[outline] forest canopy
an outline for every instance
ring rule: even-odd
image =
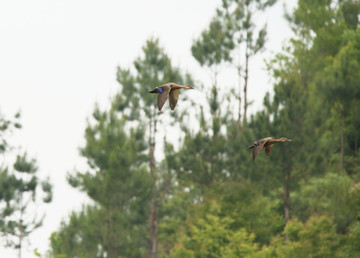
[[[265,62],[273,83],[271,92],[265,94],[262,108],[254,113],[248,113],[251,102],[247,95],[248,88],[253,86],[249,74],[253,57],[266,50],[268,36],[266,24],[257,23],[256,17],[272,8],[277,0],[222,0],[208,26],[194,40],[190,51],[200,65],[211,72],[212,85],[203,85],[197,89],[206,92],[206,103],[200,105],[192,96],[191,91],[182,91],[176,109],[172,112],[166,103],[161,113],[156,108],[156,96],[147,93],[153,87],[170,81],[193,85],[197,75],[182,70],[174,64],[159,39],[151,38],[146,41],[140,54],[129,67],[117,67],[118,92],[112,97],[107,109],[95,106],[84,133],[85,143],[80,149],[81,156],[87,160],[88,170],[68,172],[67,180],[70,185],[88,196],[93,203],[72,212],[51,235],[48,256],[53,257],[293,257],[360,257],[360,9],[360,2],[356,0],[299,0],[295,9],[287,12],[286,17],[294,36],[286,41],[281,52],[275,54]],[[269,157],[262,151],[254,161],[250,150],[245,148],[255,141],[268,136],[291,138],[292,142],[276,144]],[[240,84],[231,86],[220,84],[217,78],[220,66],[234,68]],[[6,140],[0,133],[0,151],[6,151]],[[5,206],[15,194],[9,190],[10,196],[0,196]],[[1,173],[0,183],[9,179],[5,167]],[[51,185],[44,183],[43,190],[49,194],[50,201]],[[21,155],[14,170],[21,171]],[[6,233],[5,220],[0,220],[2,231]],[[30,167],[29,174],[35,172],[36,168]],[[10,122],[0,120],[0,125]],[[35,166],[35,161],[25,163]]]

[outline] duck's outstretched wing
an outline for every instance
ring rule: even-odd
[[[171,89],[169,85],[164,85],[159,87],[164,90],[163,92],[158,94],[158,106],[159,110],[161,110],[164,104],[169,96],[169,93]]]
[[[178,100],[179,94],[179,89],[174,89],[176,90],[172,90],[169,94],[169,101],[170,107],[173,111],[174,110]]]
[[[265,152],[268,157],[272,149],[273,145],[273,144],[265,147]]]
[[[263,147],[263,145],[258,145],[260,146],[254,146],[253,151],[253,160],[255,160],[257,156],[260,152]]]
[[[253,152],[253,160],[255,160],[257,156],[260,152],[262,148],[263,148],[265,144],[268,140],[273,139],[270,137],[269,137],[256,141],[260,144],[256,146],[254,144],[253,147],[254,145]]]

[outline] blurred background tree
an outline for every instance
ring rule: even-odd
[[[52,185],[48,179],[41,181],[37,174],[38,170],[35,159],[29,159],[27,153],[17,155],[12,168],[4,164],[1,165],[0,172],[0,232],[4,242],[5,246],[18,249],[18,258],[22,257],[23,244],[25,240],[28,240],[30,234],[34,232],[37,228],[41,227],[45,215],[40,215],[36,208],[41,202],[49,204],[52,200]],[[8,155],[8,158],[13,154],[15,147],[10,145],[8,139],[13,131],[21,128],[20,120],[20,113],[17,113],[11,121],[0,115],[0,149],[1,155]],[[42,198],[39,196],[42,191]]]

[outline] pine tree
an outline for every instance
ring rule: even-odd
[[[159,45],[159,39],[149,39],[143,48],[143,55],[137,58],[134,63],[136,74],[132,75],[128,69],[124,69],[118,68],[117,78],[122,87],[122,91],[116,96],[115,103],[120,113],[128,114],[130,120],[144,121],[148,126],[148,134],[147,134],[149,146],[148,150],[149,156],[149,170],[152,181],[152,188],[149,219],[149,231],[150,241],[147,252],[147,257],[156,257],[157,251],[157,237],[160,217],[159,210],[161,206],[168,187],[164,187],[163,184],[167,184],[169,180],[163,180],[161,170],[157,168],[155,155],[156,141],[159,131],[159,126],[165,118],[162,112],[157,112],[156,101],[156,97],[152,94],[147,94],[149,90],[160,85],[171,81],[179,83],[191,83],[191,78],[187,75],[183,76],[180,72],[178,68],[172,66],[170,59],[164,51]],[[171,114],[173,118],[178,116],[178,112],[176,111]],[[181,108],[177,105],[177,110]],[[185,96],[180,97],[185,98]]]
[[[26,153],[18,155],[14,164],[14,171],[10,171],[7,169],[2,172],[0,178],[1,193],[7,205],[1,210],[0,230],[2,235],[6,238],[6,245],[18,249],[18,257],[20,258],[23,246],[23,242],[33,231],[41,226],[44,218],[44,216],[38,218],[38,214],[34,213],[34,207],[39,201],[39,185],[41,185],[44,196],[41,202],[48,203],[52,201],[52,186],[48,180],[40,182],[36,174],[37,170],[38,170],[35,159],[29,160]]]

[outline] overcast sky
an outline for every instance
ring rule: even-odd
[[[211,82],[208,73],[200,67],[191,54],[191,44],[207,26],[221,0],[134,0],[130,1],[112,0],[103,1],[87,0],[13,0],[0,2],[0,113],[9,118],[21,109],[23,128],[12,136],[11,142],[19,146],[38,161],[39,176],[43,177],[49,176],[54,186],[54,198],[52,203],[44,208],[39,206],[38,211],[47,213],[43,227],[34,232],[30,237],[31,245],[27,244],[22,257],[34,257],[33,249],[37,247],[42,254],[48,249],[50,233],[57,230],[62,219],[66,218],[72,210],[79,210],[86,199],[84,195],[73,189],[66,182],[66,173],[75,169],[83,167],[85,161],[79,156],[78,148],[84,144],[83,136],[87,118],[91,115],[95,102],[106,108],[110,97],[118,88],[115,75],[117,66],[130,67],[134,59],[140,55],[145,41],[151,37],[160,38],[160,43],[175,65],[192,74],[195,80],[207,85]],[[268,22],[268,36],[267,51],[252,60],[249,87],[249,99],[254,101],[251,112],[261,107],[262,99],[266,91],[270,91],[272,87],[264,65],[263,59],[278,51],[291,33],[283,17],[283,7],[281,2],[259,18]],[[225,70],[219,81],[219,86],[226,87],[237,84],[236,75]],[[14,250],[4,249],[1,245],[0,250],[1,257],[17,257]],[[295,0],[286,1],[290,7],[294,7]],[[155,86],[150,84],[149,89]]]

